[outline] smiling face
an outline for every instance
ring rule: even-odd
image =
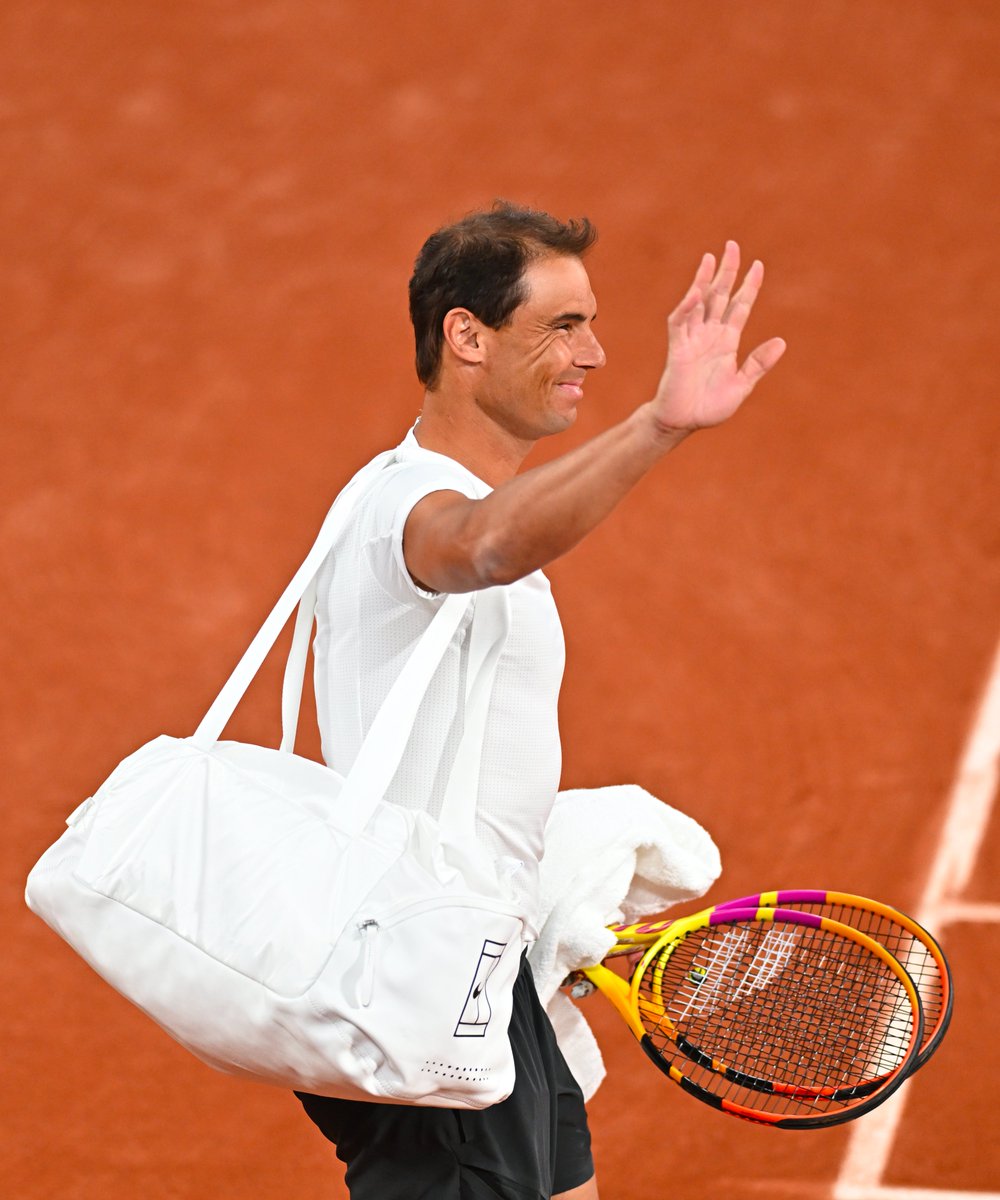
[[[596,315],[596,302],[582,260],[572,256],[549,256],[532,262],[523,273],[526,299],[514,312],[509,323],[499,329],[479,328],[478,335],[482,357],[474,394],[475,403],[485,414],[518,440],[533,441],[568,428],[575,421],[587,371],[605,364],[605,354],[591,327]]]

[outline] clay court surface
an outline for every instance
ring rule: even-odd
[[[608,359],[565,446],[597,433],[647,398],[662,366],[666,319],[703,252],[734,236],[769,274],[747,338],[786,337],[788,357],[730,425],[687,442],[589,541],[549,571],[566,627],[570,656],[562,703],[566,787],[634,780],[699,819],[720,843],[725,871],[709,901],[770,887],[829,887],[875,896],[935,922],[955,969],[956,1017],[942,1050],[901,1096],[850,1128],[801,1134],[760,1130],[715,1113],[660,1079],[598,996],[587,1002],[610,1072],[591,1109],[604,1200],[947,1198],[1000,1190],[1000,1147],[995,1124],[1000,974],[1000,826],[991,814],[1000,709],[983,708],[1000,630],[1000,413],[996,385],[1000,8],[990,0],[736,0],[725,4],[400,3],[7,0],[0,14],[0,51],[4,618],[3,1055],[0,1192],[14,1200],[329,1200],[344,1196],[341,1166],[288,1094],[219,1077],[185,1054],[98,979],[21,904],[24,875],[65,818],[124,755],[158,733],[189,734],[305,550],[337,488],[364,459],[401,438],[419,408],[404,295],[413,254],[431,228],[499,194],[596,221],[602,237],[590,261]],[[274,664],[254,686],[233,733],[248,740],[276,738],[278,673]]]

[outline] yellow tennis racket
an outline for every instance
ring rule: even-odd
[[[917,988],[924,1017],[923,1042],[911,1071],[922,1067],[939,1046],[950,1024],[953,1005],[953,992],[950,968],[941,946],[928,930],[900,911],[879,901],[847,893],[812,889],[769,891],[725,902],[721,907],[730,908],[766,907],[802,910],[846,924],[866,934],[887,949],[907,971]],[[619,940],[607,957],[639,954],[673,925],[672,920],[610,926]]]
[[[604,964],[585,968],[573,977],[587,980],[611,1001],[654,1064],[692,1096],[732,1115],[782,1128],[820,1128],[850,1120],[874,1108],[895,1091],[916,1059],[923,1039],[923,1019],[917,987],[891,952],[859,930],[817,914],[789,909],[718,906],[671,923],[643,952],[628,980]]]

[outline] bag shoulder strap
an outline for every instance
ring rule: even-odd
[[[468,609],[482,593],[448,594],[418,642],[380,707],[347,774],[338,801],[340,822],[356,832],[363,829],[384,797],[399,767],[421,704],[436,670]],[[463,792],[464,807],[470,808],[474,818],[477,791]]]
[[[470,640],[463,733],[450,775],[439,818],[441,825],[464,837],[474,837],[476,810],[480,787],[480,770],[488,717],[497,670],[510,627],[509,601],[504,587],[496,587],[476,593],[476,605]]]
[[[239,703],[294,609],[313,582],[321,565],[342,534],[348,519],[363,491],[362,485],[388,464],[396,452],[392,450],[379,455],[357,473],[339,495],[327,515],[309,552],[269,614],[200,723],[191,739],[197,745],[206,749],[217,742]]]

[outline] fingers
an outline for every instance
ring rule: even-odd
[[[690,288],[668,319],[668,324],[673,327],[686,327],[688,332],[693,332],[696,325],[709,322],[718,322],[740,333],[746,324],[763,282],[764,268],[759,259],[752,262],[735,294],[731,294],[738,275],[740,263],[740,249],[738,243],[728,240],[717,266],[715,256],[710,253],[703,255]]]
[[[763,266],[757,259],[752,263],[738,291],[730,296],[738,275],[741,255],[738,243],[728,239],[717,267],[715,256],[709,252],[703,255],[692,284],[670,318],[673,323],[679,318],[690,317],[698,306],[702,306],[704,319],[732,323],[735,313],[738,328],[742,328],[760,288],[763,277]]]
[[[693,281],[684,297],[668,318],[668,325],[673,326],[684,325],[691,319],[701,321],[704,316],[704,299],[714,271],[716,261],[714,255],[706,253],[702,258]]]
[[[721,319],[738,331],[742,331],[747,321],[762,284],[764,276],[764,266],[759,260],[755,260],[751,265],[740,287],[729,303]]]
[[[709,288],[705,306],[706,320],[722,320],[729,304],[730,293],[738,273],[740,261],[740,250],[736,241],[728,240],[726,244],[715,276]]]
[[[750,353],[741,368],[739,374],[743,379],[748,393],[761,378],[775,366],[786,350],[786,343],[782,338],[776,337],[767,341]]]
[[[712,279],[716,264],[715,256],[710,253],[705,253],[702,258],[695,276],[694,285],[698,287],[703,296]]]

